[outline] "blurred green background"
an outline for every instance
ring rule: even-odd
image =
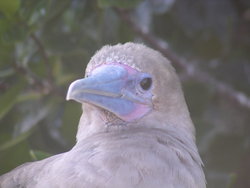
[[[185,94],[197,132],[197,143],[202,158],[204,162],[208,188],[235,187],[250,187],[250,105],[249,101],[250,89],[250,1],[244,0],[119,0],[0,0],[0,175],[25,162],[36,160],[68,150],[74,145],[77,126],[81,112],[81,106],[74,102],[65,102],[65,96],[70,82],[83,76],[85,67],[93,53],[104,45],[135,41],[145,43],[154,48],[154,43],[163,48],[168,48],[177,54],[179,60],[196,67],[210,77],[211,82],[187,75],[188,71],[173,63],[182,81]],[[220,87],[228,86],[232,89],[221,93],[214,83],[219,83]],[[232,101],[231,95],[237,99]]]

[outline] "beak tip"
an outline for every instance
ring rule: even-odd
[[[66,101],[73,100],[74,98],[72,95],[72,93],[70,89],[67,93],[66,97]]]
[[[67,94],[66,99],[67,101],[71,100],[70,96]]]
[[[67,96],[66,95],[66,99],[67,101],[71,100],[71,98]]]
[[[68,89],[67,96],[66,94],[66,99],[67,101],[72,100],[74,99],[73,94],[73,92],[76,80],[75,82],[71,83]]]

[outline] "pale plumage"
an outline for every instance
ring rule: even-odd
[[[175,188],[206,188],[204,174],[202,168],[202,163],[196,147],[194,135],[194,128],[184,99],[179,80],[171,64],[159,53],[141,44],[127,43],[113,46],[105,46],[92,57],[86,71],[87,78],[73,82],[70,87],[67,98],[83,103],[83,114],[80,121],[77,136],[77,143],[70,151],[44,160],[23,165],[0,177],[0,187],[6,188],[19,187],[75,187],[98,188]]]

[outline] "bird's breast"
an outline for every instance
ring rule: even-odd
[[[84,140],[76,145],[65,157],[72,165],[78,165],[74,168],[76,177],[82,178],[81,182],[85,182],[88,184],[100,184],[104,187],[141,187],[145,188],[150,187],[163,187],[160,185],[170,185],[167,187],[171,187],[170,182],[175,182],[172,187],[176,187],[180,184],[193,185],[193,180],[192,173],[188,172],[189,165],[193,165],[193,161],[188,161],[184,162],[179,159],[178,154],[185,158],[186,154],[188,159],[192,159],[186,151],[173,145],[171,139],[167,142],[159,142],[159,135],[144,133],[134,133],[124,134],[122,133],[97,135]]]

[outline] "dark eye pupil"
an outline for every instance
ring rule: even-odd
[[[145,90],[147,90],[151,87],[152,83],[152,79],[150,78],[144,78],[140,83],[141,88]]]

